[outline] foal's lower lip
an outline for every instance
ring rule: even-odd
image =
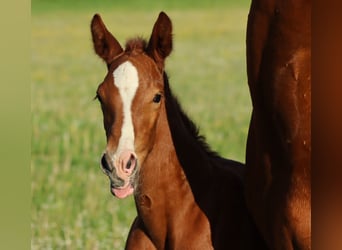
[[[125,198],[130,195],[133,194],[134,190],[133,186],[130,184],[129,183],[126,187],[118,188],[117,188],[111,186],[111,193],[118,198],[121,199]]]

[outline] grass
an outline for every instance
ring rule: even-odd
[[[108,2],[103,3],[84,1],[84,6],[79,8],[66,1],[46,1],[32,0],[31,102],[32,120],[31,165],[31,191],[32,195],[31,216],[31,249],[122,249],[131,223],[136,214],[133,199],[119,200],[113,198],[109,192],[108,181],[99,168],[99,160],[106,143],[102,122],[102,115],[98,104],[92,100],[97,86],[105,76],[106,68],[93,52],[90,35],[89,26],[92,15],[99,11],[108,27],[122,43],[129,37],[136,35],[148,37],[160,9],[166,10],[174,25],[174,50],[166,65],[170,78],[170,83],[185,109],[196,122],[212,147],[226,157],[244,161],[245,146],[251,106],[246,79],[245,52],[245,31],[248,8],[247,4],[227,4],[217,1],[215,6],[209,8],[204,1],[198,1],[199,5],[194,9],[182,1],[178,1],[146,7],[137,1],[139,8],[129,11],[132,3],[124,5],[119,8],[111,7]]]
[[[196,10],[218,9],[234,7],[239,7],[244,8],[248,7],[250,0],[210,0],[212,1],[204,0],[200,0],[196,1],[192,0],[148,0],[150,1],[142,0],[129,0],[131,1],[123,0],[72,0],[74,1],[66,0],[32,0],[32,11],[35,13],[63,11],[81,12],[99,10],[103,11],[108,10],[117,10],[129,12],[140,10],[144,11],[159,10],[191,10],[198,9]]]

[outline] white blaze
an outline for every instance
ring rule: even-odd
[[[138,77],[138,73],[134,65],[131,62],[127,61],[117,67],[113,73],[115,86],[117,87],[122,100],[123,106],[123,122],[121,130],[121,137],[120,137],[116,155],[120,155],[121,151],[127,149],[134,150],[134,131],[132,119],[131,108],[132,102],[138,87],[139,82]]]

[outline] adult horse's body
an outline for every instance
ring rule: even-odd
[[[248,139],[246,155],[247,180],[246,189],[247,204],[257,225],[271,249],[278,250],[303,249],[311,249],[311,159],[311,20],[311,0],[253,0],[249,15],[247,34],[247,62],[248,80],[253,106],[253,110]]]
[[[164,61],[172,49],[171,21],[163,11],[155,23],[149,43],[139,39],[129,41],[124,51],[117,41],[106,28],[98,14],[93,17],[91,28],[95,51],[108,65],[108,74],[98,88],[97,96],[100,101],[104,117],[104,125],[107,137],[107,147],[101,161],[103,169],[110,179],[112,193],[121,199],[134,193],[138,216],[132,226],[126,245],[127,249],[263,249],[263,243],[250,220],[244,201],[242,176],[243,165],[237,162],[224,159],[210,151],[194,125],[184,113],[171,93],[164,69]]]

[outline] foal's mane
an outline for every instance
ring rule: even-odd
[[[205,137],[199,133],[199,128],[189,117],[184,111],[181,106],[177,98],[173,95],[169,85],[168,77],[165,71],[163,73],[165,97],[169,103],[174,104],[170,106],[176,110],[174,110],[179,116],[181,121],[188,132],[191,136],[197,143],[198,146],[209,156],[213,157],[217,157],[219,155],[214,151],[212,151],[210,147],[207,143]],[[139,36],[135,38],[131,39],[126,42],[125,51],[127,53],[132,54],[147,53],[147,41]]]
[[[174,104],[172,105],[175,110],[179,114],[180,118],[187,130],[191,135],[194,140],[197,141],[197,144],[208,156],[213,157],[218,157],[218,156],[217,152],[213,151],[210,147],[206,141],[206,140],[205,136],[201,135],[199,131],[199,127],[195,124],[185,112],[181,106],[177,98],[173,95],[169,85],[168,77],[165,71],[164,70],[163,76],[164,80],[164,84],[165,98],[167,98],[169,102],[171,102]]]

